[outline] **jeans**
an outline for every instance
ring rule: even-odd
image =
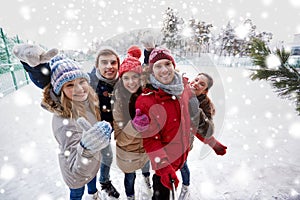
[[[187,162],[186,160],[182,168],[180,169],[182,178],[182,183],[187,186],[191,185],[190,184],[190,173],[187,163]]]
[[[131,173],[125,173],[124,184],[125,188],[125,192],[127,196],[134,196],[134,187],[136,175],[136,173],[135,171]],[[149,161],[147,162],[146,162],[142,169],[142,173],[144,177],[149,177],[150,175],[150,171],[149,173],[150,167],[150,161]]]
[[[84,193],[85,187],[84,185],[83,187],[75,189],[71,189],[70,187],[70,200],[81,200]],[[93,194],[97,192],[96,183],[96,176],[88,183],[87,184],[88,190],[88,194]]]
[[[109,181],[110,179],[110,169],[113,159],[113,155],[112,150],[110,142],[109,145],[103,149],[101,151],[101,156],[102,156],[101,160],[100,171],[100,175],[99,182],[101,183],[105,183]]]

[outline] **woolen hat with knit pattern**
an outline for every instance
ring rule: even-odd
[[[132,71],[137,73],[140,74],[142,73],[142,68],[141,63],[139,60],[139,59],[141,56],[141,51],[138,46],[132,46],[128,49],[127,54],[127,56],[121,64],[120,66],[119,73],[119,77],[123,77],[122,76],[125,72]]]
[[[54,94],[59,95],[63,85],[67,82],[74,80],[78,78],[85,78],[90,83],[90,79],[87,73],[83,72],[79,64],[63,55],[57,55],[50,60],[51,76],[51,84],[53,88]]]
[[[175,61],[172,55],[171,54],[170,50],[167,49],[162,47],[158,47],[154,48],[151,52],[151,53],[149,57],[149,65],[152,70],[152,68],[154,63],[158,61],[158,60],[167,59],[171,61],[175,69],[176,66]]]

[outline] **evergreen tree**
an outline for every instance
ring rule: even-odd
[[[171,49],[176,48],[177,44],[179,44],[181,39],[181,34],[182,26],[184,23],[183,19],[180,17],[179,17],[177,12],[170,8],[169,9],[168,7],[163,16],[163,21],[162,34],[163,36],[162,43],[164,43],[168,46],[167,47]]]
[[[235,37],[236,37],[234,32],[234,28],[232,26],[230,22],[228,22],[228,23],[224,29],[222,29],[222,31],[217,39],[220,45],[219,50],[220,51],[219,54],[222,55],[231,55],[231,51],[233,44],[234,40],[235,42]]]
[[[295,101],[296,106],[296,110],[300,116],[300,73],[295,69],[300,67],[299,64],[291,65],[287,62],[290,55],[290,53],[286,51],[283,47],[281,49],[277,48],[274,53],[266,46],[265,42],[259,39],[255,38],[252,41],[251,53],[250,56],[256,66],[257,64],[260,68],[255,70],[250,76],[252,80],[265,80],[271,83],[277,94],[283,98],[286,98],[290,100]],[[277,69],[271,68],[267,65],[267,60],[271,55],[275,55],[280,60],[280,64]]]
[[[227,26],[223,29],[218,38],[216,39],[218,44],[220,44],[220,47],[215,50],[221,52],[218,54],[222,55],[231,56],[235,56],[237,55],[241,57],[245,56],[249,56],[251,51],[251,42],[254,38],[258,38],[263,40],[264,42],[269,43],[272,38],[272,34],[270,33],[265,32],[259,33],[256,29],[256,24],[255,26],[251,19],[245,19],[239,26],[235,27],[234,28],[230,22],[228,22]]]
[[[190,19],[188,25],[192,31],[192,36],[191,41],[192,39],[192,44],[195,46],[199,53],[200,56],[200,54],[202,49],[206,47],[207,52],[209,52],[209,45],[211,37],[211,31],[210,29],[214,26],[211,24],[207,24],[206,22],[202,21],[198,21],[194,19]]]

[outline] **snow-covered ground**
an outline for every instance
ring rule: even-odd
[[[209,148],[196,140],[188,159],[188,163],[191,171],[191,200],[214,200],[243,200],[300,199],[300,130],[300,118],[294,110],[294,105],[287,100],[282,100],[275,94],[267,83],[263,81],[251,81],[248,77],[250,71],[239,68],[218,68],[210,67],[198,69],[185,67],[180,71],[186,71],[188,76],[193,76],[201,70],[212,74],[215,80],[215,84],[211,90],[210,94],[216,106],[217,114],[215,118],[216,124],[216,135],[222,143],[228,146],[227,154],[223,156],[217,156],[212,152],[208,152]],[[0,132],[1,136],[0,145],[0,199],[7,200],[60,200],[67,199],[69,192],[60,175],[57,157],[57,146],[51,131],[51,114],[44,110],[39,105],[42,91],[31,84],[5,97],[0,99],[1,121]],[[123,184],[123,174],[113,162],[111,173],[113,183],[121,193],[120,199],[126,199]],[[141,175],[138,171],[136,190],[139,195],[138,199],[148,199],[141,197],[144,190]]]

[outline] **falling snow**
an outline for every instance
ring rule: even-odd
[[[114,35],[128,31],[137,29],[150,27],[160,29],[162,24],[162,13],[169,7],[174,8],[186,21],[193,17],[202,21],[213,24],[214,28],[214,34],[218,34],[221,28],[229,22],[237,25],[236,31],[240,38],[244,38],[249,29],[248,25],[237,26],[244,20],[248,18],[252,20],[259,30],[271,32],[274,34],[274,45],[281,41],[291,42],[294,34],[299,32],[300,26],[297,20],[291,20],[299,18],[299,14],[300,4],[298,0],[279,1],[271,0],[239,1],[228,0],[228,1],[217,0],[203,1],[193,1],[186,2],[181,0],[171,1],[172,0],[160,1],[127,0],[119,1],[115,0],[105,1],[86,0],[75,3],[74,0],[59,1],[53,0],[46,3],[38,2],[31,0],[12,0],[7,5],[1,6],[0,11],[2,14],[0,18],[1,25],[9,35],[18,35],[25,40],[32,40],[49,47],[55,47],[67,49],[71,49],[75,48],[86,49],[89,43],[95,37],[108,39]],[[189,35],[189,31],[185,30],[182,35]]]
[[[270,199],[275,198],[280,199],[299,198],[300,188],[299,154],[300,148],[298,144],[300,138],[299,131],[300,127],[299,118],[295,113],[293,105],[288,104],[277,96],[268,85],[258,81],[250,81],[247,75],[250,71],[234,68],[221,68],[208,67],[200,70],[213,75],[215,83],[209,94],[214,101],[217,111],[215,119],[216,125],[216,136],[223,143],[228,146],[227,154],[223,156],[217,156],[205,145],[196,140],[188,159],[191,175],[191,190],[192,200],[198,198],[211,200],[228,199]],[[60,174],[57,159],[58,147],[51,132],[51,114],[41,108],[38,102],[41,97],[41,90],[31,84],[1,99],[0,106],[6,115],[1,115],[1,121],[6,125],[1,128],[2,135],[0,145],[1,156],[0,169],[0,179],[4,184],[0,184],[0,199],[16,199],[21,196],[27,199],[53,200],[58,199],[62,200],[67,198],[68,190],[63,181]],[[123,184],[123,175],[114,160],[111,172],[112,181],[121,193],[121,199],[126,199]],[[143,190],[141,174],[137,173],[137,191]],[[201,69],[197,68],[186,68],[180,69],[179,65],[179,70],[185,69],[188,74],[195,74]],[[223,99],[227,96],[225,104],[217,99]],[[26,103],[20,104],[19,98],[23,99]],[[63,153],[67,156],[71,153],[67,151]],[[112,141],[114,150],[116,144]],[[72,133],[66,132],[69,137]],[[82,161],[87,164],[87,159]],[[157,157],[156,162],[161,158]],[[16,187],[21,188],[15,191]],[[67,124],[68,120],[63,121]]]
[[[269,86],[263,82],[249,81],[250,70],[220,68],[216,69],[211,67],[198,69],[195,72],[206,71],[214,76],[215,82],[210,94],[216,106],[216,137],[229,148],[225,156],[217,156],[205,145],[196,140],[188,161],[191,173],[191,191],[192,199],[207,199],[211,200],[228,199],[299,199],[300,187],[299,153],[300,128],[299,117],[295,113],[293,104],[277,97]],[[79,2],[73,0],[40,2],[31,0],[12,0],[0,7],[0,25],[10,35],[17,35],[30,43],[39,43],[49,47],[64,49],[86,48],[91,41],[108,39],[114,35],[135,29],[148,27],[161,28],[163,11],[168,7],[175,8],[184,19],[194,17],[214,25],[214,31],[218,31],[229,22],[237,25],[247,18],[251,18],[258,29],[273,32],[274,42],[283,41],[290,42],[294,34],[300,32],[300,23],[295,19],[299,18],[300,0],[279,1],[271,0],[254,1],[210,0],[206,2],[196,1],[144,1],[140,0],[108,1],[87,0]],[[51,132],[51,115],[40,107],[41,91],[31,84],[7,96],[0,93],[1,122],[0,161],[0,199],[18,199],[59,200],[67,199],[68,191],[60,175],[57,158],[58,148]],[[123,187],[123,175],[114,162],[111,175],[114,184],[121,193],[121,199],[126,199]],[[239,25],[235,30],[241,39],[245,37],[249,31],[248,25]],[[279,65],[279,60],[275,55],[267,58],[267,66],[275,70]],[[138,173],[136,187],[142,191],[140,175]],[[191,30],[185,28],[181,34],[188,38]],[[230,64],[233,59],[227,58],[226,63]],[[192,68],[183,68],[193,74]],[[66,136],[71,136],[72,132],[66,132]],[[63,153],[67,156],[71,153],[67,151]],[[63,124],[69,124],[66,119]],[[46,75],[49,71],[43,71]]]

